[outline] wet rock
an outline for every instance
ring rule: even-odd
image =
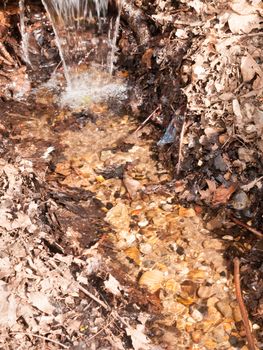
[[[214,160],[214,165],[217,170],[223,171],[223,172],[227,170],[227,166],[223,159],[221,155],[218,155]]]
[[[198,331],[194,331],[193,333],[192,331],[191,337],[194,343],[198,344],[200,342],[203,335],[202,332]]]
[[[247,195],[244,191],[240,191],[233,196],[232,203],[233,208],[237,210],[243,210],[249,207],[250,203],[249,197]]]
[[[212,287],[208,286],[202,286],[198,289],[197,293],[198,297],[203,298],[201,299],[206,299],[212,296],[213,292],[213,291]]]
[[[212,333],[213,337],[218,344],[219,342],[219,344],[224,342],[228,337],[226,335],[223,324],[220,325],[214,329]]]
[[[157,270],[153,270],[151,271],[146,271],[141,277],[139,281],[139,285],[142,287],[146,287],[151,293],[154,293],[162,287],[162,284],[164,280],[164,275],[162,271]]]
[[[223,300],[218,302],[217,301],[216,307],[221,314],[226,318],[232,318],[232,309],[230,305],[229,300]]]
[[[192,311],[191,314],[192,317],[195,321],[200,322],[203,320],[203,316],[201,312],[196,309]]]
[[[130,218],[127,206],[123,203],[119,203],[108,212],[106,216],[106,221],[112,225],[118,232],[121,231],[127,231],[129,230],[130,222]]]

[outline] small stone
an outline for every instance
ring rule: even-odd
[[[222,324],[221,325],[215,328],[212,333],[213,337],[216,341],[218,343],[222,343],[226,340],[227,340],[228,337],[225,332],[224,327]]]
[[[232,205],[234,209],[239,210],[243,210],[249,206],[250,205],[250,201],[247,195],[244,191],[240,191],[234,195],[232,201]]]
[[[140,245],[140,249],[141,253],[146,254],[148,254],[152,252],[152,246],[148,243],[143,243],[141,244]]]
[[[224,317],[228,318],[232,318],[232,310],[231,308],[228,300],[224,300],[217,302],[216,306],[218,310]]]
[[[222,237],[222,239],[230,241],[233,241],[234,239],[234,237],[229,235],[226,235]]]
[[[200,341],[203,335],[202,334],[200,331],[194,331],[193,333],[192,331],[191,337],[194,343],[198,344]]]
[[[196,309],[191,313],[192,318],[196,321],[199,322],[203,320],[203,316],[201,312]]]
[[[171,212],[173,209],[173,205],[169,204],[165,203],[167,204],[163,204],[161,207],[161,209],[167,212]]]
[[[242,318],[239,306],[237,305],[236,305],[233,310],[233,318],[235,322],[239,322],[242,321]]]
[[[205,240],[202,244],[204,248],[209,249],[222,249],[223,247],[223,243],[220,241],[216,239],[209,239]]]
[[[149,221],[145,219],[145,220],[140,221],[138,224],[139,227],[143,228],[147,226],[148,226],[149,222]]]
[[[212,296],[213,292],[212,288],[209,286],[201,286],[198,290],[197,294],[199,298],[206,299]]]

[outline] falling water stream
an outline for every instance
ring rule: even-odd
[[[69,105],[74,108],[80,105],[86,104],[92,101],[100,102],[102,100],[113,97],[118,97],[119,100],[125,97],[126,88],[121,80],[113,77],[113,73],[116,53],[116,43],[119,26],[121,6],[121,0],[42,0],[55,34],[56,41],[64,71],[64,75],[66,80],[66,88],[60,99],[62,105]],[[21,31],[22,37],[22,49],[25,62],[30,66],[30,57],[28,47],[28,34],[26,30],[25,9],[25,0],[20,0]]]

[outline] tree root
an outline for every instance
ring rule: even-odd
[[[130,0],[126,0],[123,2],[122,9],[122,18],[127,21],[131,29],[134,33],[136,37],[137,41],[140,45],[147,45],[151,39],[151,36],[150,31],[148,27],[146,18],[143,12],[138,8],[134,5],[132,4]]]

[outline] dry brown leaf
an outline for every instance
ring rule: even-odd
[[[234,185],[234,184],[227,188],[222,185],[220,187],[216,188],[216,184],[215,182],[210,180],[206,180],[206,181],[208,185],[208,189],[204,191],[199,191],[202,200],[206,200],[212,204],[212,205],[216,206],[220,204],[226,204],[231,196],[235,191],[236,189],[236,185]]]
[[[49,302],[49,298],[43,293],[39,292],[33,292],[28,295],[29,299],[34,307],[47,314],[52,315],[54,310],[55,310],[54,306]]]
[[[126,331],[127,335],[131,337],[132,343],[134,350],[149,350],[150,348],[149,343],[150,345],[150,341],[144,332],[145,330],[144,325],[138,324],[136,328],[137,329],[130,327],[130,326],[126,328]]]
[[[125,252],[126,256],[131,259],[138,265],[142,264],[141,263],[140,256],[140,252],[137,247],[131,247],[125,250]]]
[[[258,14],[238,15],[240,14],[235,13],[231,13],[228,20],[229,27],[232,33],[235,34],[242,34],[246,33],[246,34],[250,33],[253,29],[260,29],[260,18]]]
[[[145,286],[151,293],[154,293],[162,287],[162,284],[164,280],[164,275],[162,271],[157,270],[153,270],[151,271],[146,271],[141,277],[139,281],[139,285],[141,286]]]
[[[142,63],[149,69],[153,68],[152,67],[152,62],[153,50],[154,49],[150,48],[146,50],[142,57]]]
[[[231,185],[231,186],[227,188],[222,185],[218,188],[217,189],[213,196],[212,203],[213,205],[226,204],[230,198],[233,193],[235,192],[236,188],[236,186],[235,185]]]
[[[114,295],[118,296],[122,294],[120,292],[122,288],[120,284],[116,279],[117,278],[113,277],[110,273],[108,280],[104,281],[104,283],[105,289]]]
[[[242,77],[244,82],[248,82],[252,80],[256,74],[257,74],[262,77],[263,75],[263,73],[260,67],[257,63],[252,57],[252,56],[248,54],[244,57],[242,57],[241,62],[241,66],[240,66]]]

